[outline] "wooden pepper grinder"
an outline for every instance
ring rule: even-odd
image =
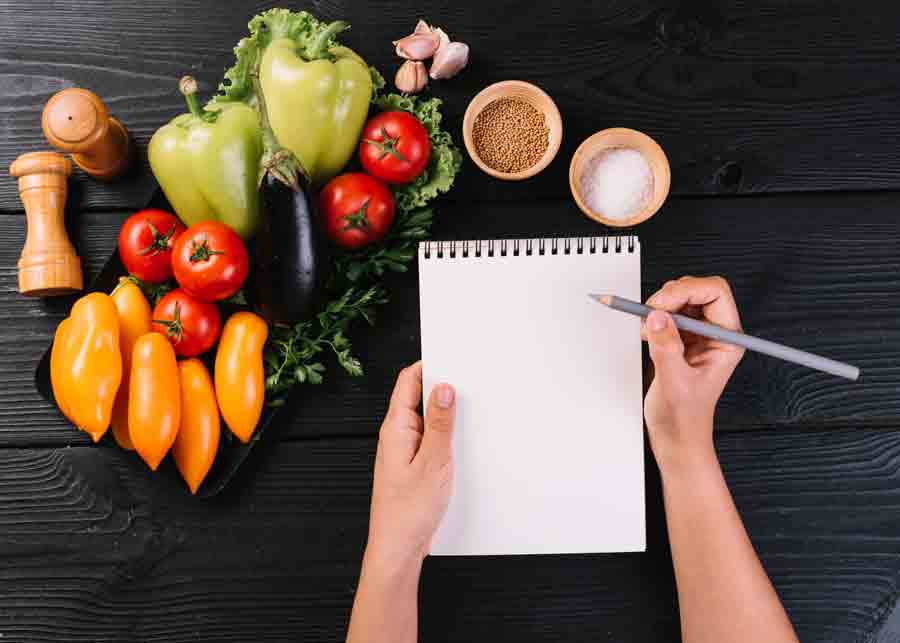
[[[61,154],[54,152],[33,152],[21,155],[10,165],[10,174],[18,179],[20,196],[25,206],[27,219],[27,237],[18,263],[19,292],[26,295],[40,297],[62,295],[83,290],[83,282],[80,260],[66,232],[64,220],[64,213],[67,194],[67,180],[72,170],[70,162]]]
[[[42,128],[47,139],[53,147],[72,154],[72,160],[89,175],[99,180],[110,180],[124,173],[130,164],[132,154],[128,132],[122,123],[109,115],[108,109],[101,99],[94,93],[82,88],[70,88],[59,92],[50,98],[43,111]]]

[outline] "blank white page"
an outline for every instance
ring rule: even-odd
[[[544,554],[643,551],[645,547],[641,347],[639,318],[609,309],[586,296],[590,293],[609,293],[640,301],[640,248],[636,238],[630,253],[627,238],[582,239],[583,254],[576,253],[578,240],[531,240],[533,255],[525,256],[526,240],[519,241],[520,256],[513,256],[513,241],[506,242],[507,256],[500,256],[500,241],[493,242],[496,256],[487,257],[488,242],[482,241],[482,257],[474,257],[475,242],[468,242],[468,257],[463,257],[462,242],[455,242],[455,257],[450,257],[450,242],[443,242],[443,258],[437,257],[437,242],[419,244],[421,334],[425,397],[440,382],[452,383],[457,393],[457,415],[454,439],[455,474],[449,508],[431,546],[432,555]],[[551,254],[552,243],[558,244],[559,254]],[[565,243],[571,243],[571,254],[564,254]],[[537,252],[543,242],[546,254]]]

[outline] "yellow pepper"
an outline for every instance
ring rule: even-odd
[[[69,317],[60,324],[56,332],[51,354],[51,383],[58,406],[65,416],[80,429],[90,434],[95,443],[99,441],[110,425],[113,407],[122,376],[122,361],[119,344],[119,322],[116,306],[110,297],[102,293],[91,293],[78,300],[74,305]]]
[[[116,306],[119,318],[120,346],[123,369],[121,382],[114,406],[111,422],[113,436],[121,448],[128,450],[134,450],[130,437],[128,425],[129,388],[132,352],[137,339],[151,330],[151,308],[139,286],[128,278],[121,278],[119,284],[110,295]]]

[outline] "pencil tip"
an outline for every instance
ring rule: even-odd
[[[609,305],[612,298],[608,295],[594,294],[588,294],[589,297],[605,305]]]

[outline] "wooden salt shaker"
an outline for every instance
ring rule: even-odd
[[[124,173],[131,161],[131,146],[127,130],[121,122],[110,116],[107,107],[96,94],[81,88],[70,88],[56,93],[47,103],[42,114],[42,128],[47,139],[53,147],[72,154],[72,160],[89,175],[99,180],[110,180]]]
[[[83,290],[83,281],[80,261],[65,229],[64,216],[68,177],[71,173],[71,163],[62,155],[55,152],[33,152],[19,156],[10,167],[10,174],[18,179],[20,196],[25,206],[27,219],[27,237],[18,263],[19,292],[25,295],[40,297],[62,295]]]

